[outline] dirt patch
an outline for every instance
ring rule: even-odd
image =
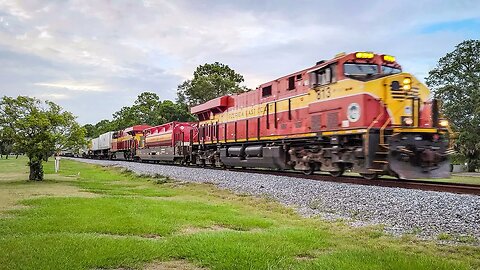
[[[0,176],[0,182],[13,182],[17,181],[26,180],[28,179],[28,174],[25,172],[9,172],[5,173],[1,173]]]
[[[218,225],[212,225],[214,226],[204,227],[195,227],[191,226],[185,227],[178,232],[178,234],[185,235],[187,235],[199,233],[208,232],[227,231],[234,231],[234,230],[229,228]]]
[[[156,234],[145,234],[137,235],[127,234],[123,234],[103,233],[93,233],[93,235],[102,237],[106,237],[118,239],[126,238],[145,239],[150,239],[155,240],[162,239],[164,238],[160,235]]]
[[[158,262],[150,263],[146,265],[144,269],[147,270],[204,270],[207,268],[201,268],[193,264],[183,260],[174,260],[176,261]]]
[[[240,232],[251,233],[261,232],[265,230],[261,228],[241,229],[231,228],[219,225],[211,225],[213,226],[205,227],[200,227],[188,226],[183,228],[178,232],[175,234],[182,235],[189,235],[198,233],[213,232],[220,232],[224,231],[233,232],[237,232],[242,233]]]
[[[301,254],[296,256],[295,259],[301,261],[308,261],[313,260],[323,255],[330,254],[335,250],[328,248],[324,248],[326,249],[318,249],[311,251],[307,253]]]
[[[182,260],[176,260],[174,261],[158,262],[154,262],[146,264],[143,269],[146,270],[205,270],[208,268],[199,267],[189,262]],[[118,268],[113,268],[109,269],[105,268],[96,268],[93,270],[132,270],[135,268],[124,267],[120,267]]]
[[[154,239],[158,239],[162,238],[162,236],[155,234],[144,234],[140,236],[143,238]]]
[[[0,185],[0,212],[3,211],[23,207],[18,203],[23,199],[47,196],[64,197],[98,197],[99,195],[92,193],[83,191],[77,187],[62,183],[52,183],[47,181],[43,182],[29,182],[25,181],[12,184]]]
[[[314,260],[316,257],[310,254],[302,254],[297,256],[294,258],[300,261],[307,261]]]

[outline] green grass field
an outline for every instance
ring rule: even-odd
[[[396,238],[384,235],[380,227],[351,228],[341,221],[327,222],[312,218],[302,218],[292,210],[268,199],[236,195],[210,185],[182,184],[163,178],[140,177],[112,168],[104,168],[68,160],[61,160],[61,172],[54,175],[52,161],[45,165],[46,179],[42,182],[27,182],[26,158],[0,160],[0,269],[256,269],[480,269],[480,248],[464,244],[451,245],[419,240],[413,235]]]

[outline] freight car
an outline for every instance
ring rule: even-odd
[[[193,144],[191,162],[201,165],[252,167],[262,167],[278,169],[294,169],[308,174],[318,171],[324,171],[338,177],[348,169],[370,179],[382,175],[391,175],[401,178],[432,178],[449,176],[448,145],[448,121],[439,118],[438,101],[430,99],[428,88],[412,75],[404,72],[393,56],[368,52],[357,52],[348,54],[341,54],[330,60],[317,62],[314,66],[260,85],[256,90],[236,95],[219,97],[192,108],[191,112],[199,117],[199,130],[198,141]]]
[[[111,153],[110,151],[114,132],[110,131],[100,135],[99,137],[92,139],[88,149],[88,157],[101,158],[109,158],[111,157]]]

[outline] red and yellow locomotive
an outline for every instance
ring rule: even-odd
[[[147,125],[134,125],[136,126],[129,127],[123,130],[117,131],[112,133],[112,138],[111,143],[110,154],[111,158],[133,160],[136,155],[136,152],[139,146],[140,139],[143,137],[143,131],[147,128],[151,127]]]
[[[402,72],[401,67],[392,56],[365,52],[338,55],[332,60],[318,62],[315,66],[260,85],[256,90],[236,95],[219,97],[191,109],[199,118],[198,142],[193,143],[191,161],[197,164],[210,164],[219,166],[262,167],[281,169],[293,169],[309,173],[325,171],[339,177],[346,170],[359,173],[366,178],[374,178],[380,175],[391,175],[403,178],[449,177],[447,121],[439,118],[437,102],[430,98],[430,93],[426,86],[409,73]]]

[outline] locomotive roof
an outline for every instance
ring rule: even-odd
[[[389,62],[389,66],[401,68],[401,66],[396,62],[394,57],[389,55],[383,54],[378,54],[371,52],[353,52],[348,54],[342,53],[337,54],[335,57],[329,60],[322,60],[318,61],[315,65],[287,75],[282,76],[276,79],[262,84],[255,89],[259,89],[263,85],[269,84],[292,76],[297,74],[306,73],[312,72],[337,62],[343,62],[341,63],[352,61],[363,61],[370,62],[381,59],[383,57],[389,57],[394,60]],[[368,58],[361,58],[357,57],[358,54],[367,55],[370,57]]]
[[[122,131],[127,133],[133,131],[137,132],[138,131],[142,131],[146,129],[152,127],[149,125],[136,125],[134,126],[123,129],[125,130]]]
[[[401,67],[395,60],[393,56],[382,54],[376,54],[372,52],[353,52],[348,54],[342,53],[338,54],[333,58],[329,60],[324,60],[318,61],[315,65],[278,78],[261,84],[253,91],[257,91],[264,87],[296,75],[312,72],[332,64],[335,63],[356,62],[360,63],[383,62],[387,59],[389,60],[384,64],[392,67],[401,68]],[[234,98],[239,96],[246,95],[251,91],[243,93],[223,96],[208,101],[202,104],[200,104],[191,108],[191,113],[198,115],[210,111],[223,111],[234,104]]]

